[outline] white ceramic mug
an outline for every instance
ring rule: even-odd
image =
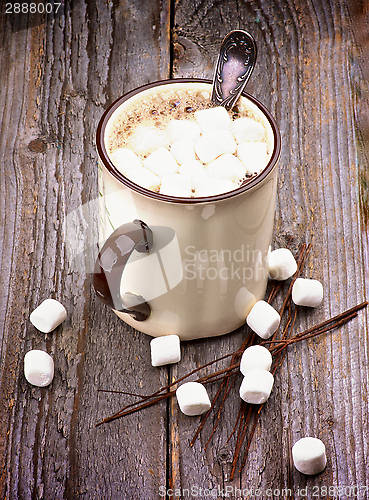
[[[184,340],[225,334],[241,326],[255,301],[264,298],[268,276],[266,259],[272,236],[277,182],[277,164],[279,159],[281,142],[277,124],[267,109],[253,97],[244,93],[252,108],[267,119],[274,149],[269,163],[262,172],[237,189],[214,196],[199,198],[179,198],[150,191],[132,182],[116,169],[106,153],[105,141],[115,114],[148,95],[179,86],[211,91],[211,81],[195,79],[176,79],[152,83],[129,92],[113,103],[103,115],[97,130],[97,146],[99,158],[100,220],[100,252],[96,263],[93,282],[96,293],[107,304],[128,324],[143,332],[153,336],[176,334]]]

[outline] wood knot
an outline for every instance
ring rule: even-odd
[[[28,148],[31,152],[36,153],[43,153],[46,151],[47,147],[47,145],[45,141],[41,139],[35,139],[28,144]]]
[[[219,462],[228,462],[232,461],[232,457],[230,451],[227,447],[223,447],[219,449],[217,453],[217,458]]]
[[[185,52],[186,51],[185,46],[178,42],[175,42],[173,45],[173,57],[175,60],[179,60],[184,58]]]

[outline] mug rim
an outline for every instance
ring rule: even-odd
[[[106,151],[104,137],[106,126],[111,116],[120,105],[132,97],[143,91],[159,86],[180,83],[199,83],[212,84],[212,80],[197,78],[177,78],[171,79],[160,80],[140,86],[124,94],[117,99],[106,109],[99,122],[96,134],[96,144],[99,157],[110,174],[114,177],[121,183],[130,189],[144,196],[152,198],[159,201],[181,204],[192,204],[205,203],[229,199],[246,192],[258,185],[269,175],[276,166],[280,157],[281,147],[281,135],[275,119],[268,109],[257,99],[249,93],[243,91],[241,95],[248,99],[262,111],[272,128],[274,139],[274,147],[272,155],[267,165],[259,174],[233,190],[215,195],[203,197],[180,197],[163,194],[158,193],[145,188],[135,183],[121,173],[114,165],[110,159]]]

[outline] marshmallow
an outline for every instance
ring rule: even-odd
[[[254,345],[247,348],[244,352],[241,358],[240,366],[240,370],[243,375],[246,375],[247,372],[256,369],[260,369],[269,371],[271,367],[272,361],[272,355],[268,349],[260,345]]]
[[[192,193],[191,178],[185,175],[177,174],[169,174],[163,176],[161,181],[160,194],[165,194],[178,197],[191,197]]]
[[[55,329],[59,325],[66,319],[67,315],[67,311],[61,303],[54,299],[45,299],[30,315],[30,320],[33,325],[39,330],[44,333],[48,333]]]
[[[261,404],[267,401],[269,397],[273,387],[274,381],[274,377],[269,371],[261,369],[255,369],[249,371],[245,374],[244,378],[240,387],[240,396],[245,402],[253,404]]]
[[[178,163],[178,164],[182,164],[195,159],[194,141],[184,139],[174,142],[171,147],[170,151],[173,156]]]
[[[132,169],[139,167],[142,167],[142,162],[140,158],[130,149],[126,148],[118,148],[111,153],[110,158],[116,168],[124,175]]]
[[[200,135],[200,128],[198,124],[193,121],[187,120],[171,120],[168,125],[167,130],[169,134],[170,138],[173,143],[180,140],[184,139],[194,141],[198,139]]]
[[[147,189],[154,191],[158,191],[161,181],[160,177],[155,174],[151,171],[146,168],[141,166],[134,169],[129,170],[126,175],[131,181]]]
[[[292,299],[295,304],[301,306],[316,307],[320,305],[322,301],[323,297],[323,286],[318,280],[312,279],[297,278],[293,286],[292,291]]]
[[[226,179],[204,178],[199,180],[195,182],[195,197],[201,197],[212,196],[231,191],[236,188],[230,180]]]
[[[179,166],[178,172],[191,178],[192,182],[192,187],[195,188],[196,182],[207,177],[207,173],[203,164],[197,160],[190,160],[192,161],[186,162]]]
[[[280,316],[276,310],[269,304],[263,300],[258,300],[252,308],[246,319],[248,326],[258,335],[262,338],[265,339],[269,338],[278,328],[280,323]]]
[[[232,122],[231,130],[236,139],[237,143],[248,142],[262,141],[265,135],[265,130],[262,124],[250,118],[244,117],[246,118],[240,118]]]
[[[190,416],[194,416],[202,414],[211,408],[211,403],[205,387],[201,384],[196,382],[187,382],[179,387],[176,391],[176,395],[179,406],[182,412],[186,415]]]
[[[160,177],[167,174],[172,174],[178,171],[178,165],[172,154],[165,148],[159,148],[151,154],[146,158],[144,159],[143,163],[145,167]]]
[[[197,121],[203,134],[209,132],[217,130],[226,130],[230,131],[231,125],[232,120],[226,109],[222,105],[217,107],[211,108],[198,111],[194,114]]]
[[[234,155],[228,153],[220,156],[210,163],[206,168],[207,174],[211,177],[224,179],[228,179],[236,183],[240,181],[244,177],[246,172],[244,166],[241,161],[237,159]]]
[[[40,387],[44,387],[48,385],[52,382],[54,375],[54,365],[53,358],[49,354],[44,351],[40,350],[30,350],[24,357],[24,373],[25,377],[30,384]]]
[[[263,142],[243,142],[237,146],[237,155],[244,165],[247,171],[252,172],[256,172],[258,173],[266,167],[270,158],[267,152],[267,144]]]
[[[142,125],[138,125],[135,131],[134,135],[129,138],[131,147],[137,154],[141,155],[145,154],[149,154],[159,148],[168,146],[170,142],[169,136],[166,132],[159,129],[154,126]]]
[[[199,159],[204,163],[210,163],[219,156],[226,153],[234,153],[236,150],[236,143],[230,131],[224,130],[215,130],[211,132],[204,133],[195,143],[195,151]]]
[[[151,360],[152,366],[159,366],[176,363],[180,361],[181,357],[180,346],[180,338],[176,335],[168,335],[160,337],[154,338],[150,341],[151,353]]]
[[[319,439],[311,437],[300,438],[293,446],[292,451],[293,463],[297,470],[303,474],[312,475],[322,472],[326,466],[327,461],[326,459],[325,444]]]
[[[269,269],[269,273],[272,279],[279,280],[279,281],[288,279],[290,277],[297,271],[297,264],[293,255],[289,249],[285,248],[282,248],[272,251],[268,254],[267,259]]]

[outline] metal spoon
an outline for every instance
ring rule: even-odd
[[[224,107],[229,110],[233,107],[239,96],[245,87],[250,77],[255,65],[257,56],[257,48],[254,38],[249,34],[242,30],[233,30],[224,39],[221,46],[219,54],[213,82],[213,89],[211,99],[216,105]]]

